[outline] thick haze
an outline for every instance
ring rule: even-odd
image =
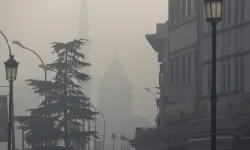
[[[90,53],[92,66],[91,71],[93,79],[91,82],[91,95],[93,102],[97,103],[97,92],[100,81],[113,57],[116,52],[127,74],[131,84],[134,86],[134,115],[139,115],[145,117],[153,122],[155,115],[155,101],[152,95],[144,91],[145,86],[151,88],[158,86],[158,71],[157,56],[145,38],[145,34],[155,33],[156,23],[167,21],[167,0],[89,0],[88,3],[90,36],[92,41],[92,48]],[[71,40],[77,37],[79,29],[79,16],[80,0],[0,0],[0,28],[8,37],[10,41],[19,40],[26,46],[36,51],[44,60],[46,64],[50,62],[54,59],[51,54],[50,43],[54,41],[62,42]],[[16,59],[21,63],[18,72],[18,78],[15,84],[15,108],[16,114],[25,115],[25,109],[32,107],[36,107],[38,103],[36,95],[27,95],[25,99],[19,97],[18,89],[24,87],[24,80],[30,78],[43,79],[43,70],[36,68],[40,63],[37,57],[31,53],[21,49],[13,44],[12,49]],[[1,38],[0,47],[0,71],[1,75],[0,84],[4,86],[8,84],[5,78],[5,74],[3,62],[7,60],[8,56],[7,46],[3,38]],[[8,90],[1,89],[1,94],[6,94]],[[146,99],[139,98],[140,96]]]

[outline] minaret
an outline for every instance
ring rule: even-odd
[[[86,39],[91,40],[89,34],[89,28],[88,17],[88,13],[87,0],[81,0],[80,6],[79,17],[79,22],[78,33],[77,38],[84,39]],[[85,56],[85,61],[89,63],[91,63],[90,54],[91,47],[91,43],[88,43],[87,45],[83,47],[83,51],[82,51]],[[90,82],[89,82],[85,84],[84,84],[83,88],[84,90],[84,94],[88,96],[86,97],[90,97]],[[91,75],[91,67],[87,67],[83,69],[83,72],[89,75]]]
[[[80,3],[79,18],[79,22],[78,33],[77,38],[84,39],[86,39],[91,40],[89,34],[89,30],[88,13],[87,0],[81,0]],[[87,45],[83,47],[83,53],[85,56],[85,62],[91,63],[90,54],[90,52],[91,46],[89,42]],[[84,94],[88,97],[90,97],[90,82],[87,82],[89,83],[83,85],[83,90]],[[89,75],[91,75],[91,68],[89,67],[87,67],[83,69],[83,72]],[[84,144],[84,150],[90,150],[90,140],[89,142]],[[89,130],[90,126],[90,122],[85,122],[84,125],[85,130]]]
[[[80,35],[77,35],[81,38],[89,38],[89,28],[88,17],[88,13],[87,0],[81,0],[80,6],[79,17],[79,29],[78,34]]]

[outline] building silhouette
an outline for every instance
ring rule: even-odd
[[[211,126],[211,105],[210,101],[211,91],[211,54],[212,46],[211,25],[206,22],[204,1],[196,0],[169,0],[169,9],[168,30],[160,32],[155,34],[148,39],[153,48],[158,51],[166,51],[163,53],[165,66],[160,80],[161,84],[162,92],[166,98],[161,99],[164,103],[160,107],[166,111],[159,113],[165,118],[160,118],[163,122],[167,122],[167,125],[157,128],[153,132],[145,130],[139,133],[135,139],[131,141],[132,146],[139,149],[145,149],[154,144],[154,150],[160,143],[165,144],[159,149],[178,150],[188,150],[209,149],[211,140],[210,136]],[[217,81],[216,87],[217,91],[217,149],[249,149],[249,115],[250,114],[249,107],[249,72],[248,66],[250,58],[249,42],[245,42],[249,40],[250,22],[250,17],[246,15],[250,9],[250,2],[243,0],[234,1],[232,0],[223,1],[222,20],[217,27],[217,71],[216,75]],[[175,89],[179,94],[174,96],[171,87],[179,87],[179,90]],[[167,36],[164,41],[160,39],[160,33],[165,33]],[[166,46],[161,47],[162,43]]]
[[[107,90],[103,90],[101,89],[99,92],[99,107],[103,112],[106,117],[108,124],[120,124],[124,123],[124,120],[128,120],[132,118],[132,96],[133,88],[131,84],[130,84],[127,76],[121,64],[121,63],[117,57],[115,57],[110,64],[108,68],[106,73],[102,79],[100,86],[101,88],[105,89]]]
[[[111,145],[112,142],[110,138],[110,137],[114,131],[115,132],[117,136],[117,140],[115,141],[119,142],[119,137],[121,134],[121,132],[127,132],[129,131],[124,131],[124,126],[126,126],[129,120],[131,120],[133,115],[132,98],[133,87],[132,86],[129,82],[128,78],[121,64],[120,60],[116,56],[111,62],[107,70],[105,75],[104,75],[100,84],[99,97],[99,105],[98,103],[99,108],[103,113],[106,119],[106,146]],[[98,124],[99,131],[102,131],[103,127],[100,125],[102,125],[101,120],[100,121],[99,119]],[[120,143],[117,143],[117,147],[118,145]]]

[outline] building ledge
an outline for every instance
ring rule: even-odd
[[[134,147],[147,146],[147,144],[156,144],[157,142],[168,141],[169,139],[182,138],[187,139],[192,138],[196,138],[209,137],[210,135],[210,126],[211,120],[209,119],[190,119],[182,123],[178,122],[179,123],[172,123],[165,127],[156,128],[156,129],[149,132],[145,132],[141,134],[134,139],[130,141],[131,145]],[[217,131],[218,135],[233,135],[245,133],[250,133],[248,129],[250,125],[250,119],[249,115],[245,114],[247,115],[237,115],[220,118],[217,119]]]
[[[149,43],[155,51],[156,52],[161,53],[165,51],[165,45],[166,41],[165,43],[165,38],[161,37],[160,37],[156,34],[146,34],[145,36]]]
[[[166,42],[168,39],[168,22],[164,22],[166,23],[158,23],[156,26],[156,33],[154,34],[146,34],[145,36],[148,41],[152,47],[156,52],[161,53],[163,54],[165,51],[166,46]]]

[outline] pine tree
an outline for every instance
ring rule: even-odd
[[[81,85],[89,81],[91,78],[90,76],[80,71],[85,67],[89,67],[91,63],[87,63],[83,61],[85,59],[85,55],[81,52],[82,48],[88,41],[84,39],[74,40],[70,42],[62,43],[56,42],[52,43],[53,50],[52,54],[57,54],[57,59],[53,62],[47,65],[46,66],[47,70],[55,72],[55,75],[52,82],[48,83],[43,82],[38,80],[27,80],[29,86],[33,88],[34,92],[42,96],[46,92],[48,92],[48,98],[41,103],[40,107],[32,110],[41,117],[46,118],[41,121],[48,124],[49,128],[51,128],[51,134],[55,134],[49,139],[42,139],[39,141],[50,140],[50,143],[57,144],[58,140],[61,139],[63,140],[66,148],[72,147],[70,143],[74,142],[79,144],[83,146],[83,143],[89,141],[94,135],[96,138],[97,134],[93,131],[86,131],[82,130],[84,121],[93,120],[96,113],[90,110],[89,98],[83,93]],[[32,124],[34,128],[39,128],[39,125]],[[30,122],[35,119],[29,118]],[[34,134],[36,129],[33,129]],[[26,119],[26,126],[28,124]],[[47,138],[46,135],[42,137]],[[24,122],[23,120],[19,121],[20,122]],[[36,133],[37,137],[39,133]]]

